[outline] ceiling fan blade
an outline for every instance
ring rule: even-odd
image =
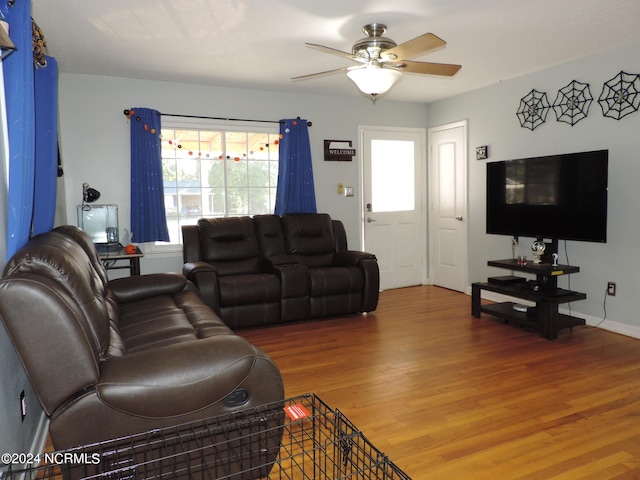
[[[393,67],[403,72],[447,76],[453,76],[461,69],[461,65],[437,63],[409,61],[403,61],[402,63],[393,65]]]
[[[346,52],[336,49],[318,44],[306,43],[308,47],[316,49],[323,52],[339,56],[360,62],[366,62],[366,60],[358,57],[350,53]]]
[[[292,80],[304,80],[316,78],[344,72],[350,70],[351,67],[342,67],[344,68],[335,69],[301,76],[293,77]]]
[[[382,58],[386,61],[403,60],[415,58],[432,50],[445,46],[446,42],[435,35],[431,33],[427,33],[385,51],[381,54]]]

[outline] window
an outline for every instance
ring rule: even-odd
[[[181,225],[194,225],[200,217],[224,217],[273,213],[278,173],[278,153],[279,135],[277,126],[265,129],[236,127],[232,131],[226,127],[179,127],[172,124],[173,128],[162,127],[162,155],[165,207],[171,244],[182,244]]]
[[[372,212],[411,211],[415,209],[414,160],[414,142],[398,140],[375,140],[371,140],[371,168]]]

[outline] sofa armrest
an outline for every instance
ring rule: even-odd
[[[272,266],[299,264],[300,262],[300,256],[293,254],[281,254],[279,255],[272,255],[267,257],[264,261],[268,264],[267,269],[269,265]]]
[[[375,255],[365,252],[350,250],[340,251],[335,253],[334,257],[334,261],[336,265],[343,266],[356,266],[362,260],[372,260],[376,261]]]
[[[309,293],[308,268],[302,264],[295,263],[293,264],[286,264],[273,266],[270,271],[279,277],[281,285],[281,296],[283,299],[300,297],[307,297]]]
[[[207,271],[212,271],[217,273],[217,269],[212,265],[204,261],[196,261],[194,262],[189,262],[184,264],[182,268],[182,272],[184,276],[191,280],[193,276],[196,272]]]
[[[380,287],[379,266],[375,255],[366,252],[354,251],[343,251],[335,253],[334,260],[336,265],[349,266],[356,266],[361,270],[363,277],[363,292],[362,312],[369,312],[374,311],[377,307]]]
[[[212,265],[203,261],[184,263],[182,271],[188,280],[193,283],[198,290],[204,302],[218,315],[220,315],[219,288],[218,287],[218,270]]]
[[[182,275],[175,273],[157,273],[123,278],[112,280],[108,283],[108,287],[112,292],[119,303],[124,303],[160,295],[171,295],[184,290],[187,285],[187,279]]]
[[[172,417],[198,411],[221,401],[240,386],[255,367],[259,358],[268,358],[262,351],[252,346],[243,337],[223,335],[163,347],[114,358],[104,362],[96,389],[100,398],[104,403],[117,410],[146,417]],[[268,372],[264,372],[265,381],[276,382],[280,375],[276,365],[269,361]]]
[[[379,298],[380,284],[379,266],[376,259],[373,255],[372,258],[364,258],[359,261],[359,266],[363,274],[364,281],[363,292],[363,299],[362,312],[371,312],[376,310]]]

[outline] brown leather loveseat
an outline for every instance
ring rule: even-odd
[[[201,299],[198,291],[181,274],[152,274],[109,281],[88,236],[76,227],[66,226],[34,237],[8,261],[0,285],[0,316],[50,421],[49,430],[55,449],[62,449],[201,419],[284,399],[283,384],[279,369],[265,353],[234,334]]]
[[[182,273],[199,288],[205,301],[232,328],[237,328],[314,318],[370,312],[376,310],[379,293],[379,271],[376,257],[370,253],[348,250],[343,224],[326,214],[286,214],[281,217],[274,215],[259,215],[252,217],[202,218],[195,225],[182,227],[184,264]]]

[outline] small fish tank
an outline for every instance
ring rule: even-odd
[[[101,204],[91,205],[86,203],[77,207],[77,218],[78,226],[90,236],[99,253],[119,250],[120,246],[119,239],[118,206],[114,204]]]

